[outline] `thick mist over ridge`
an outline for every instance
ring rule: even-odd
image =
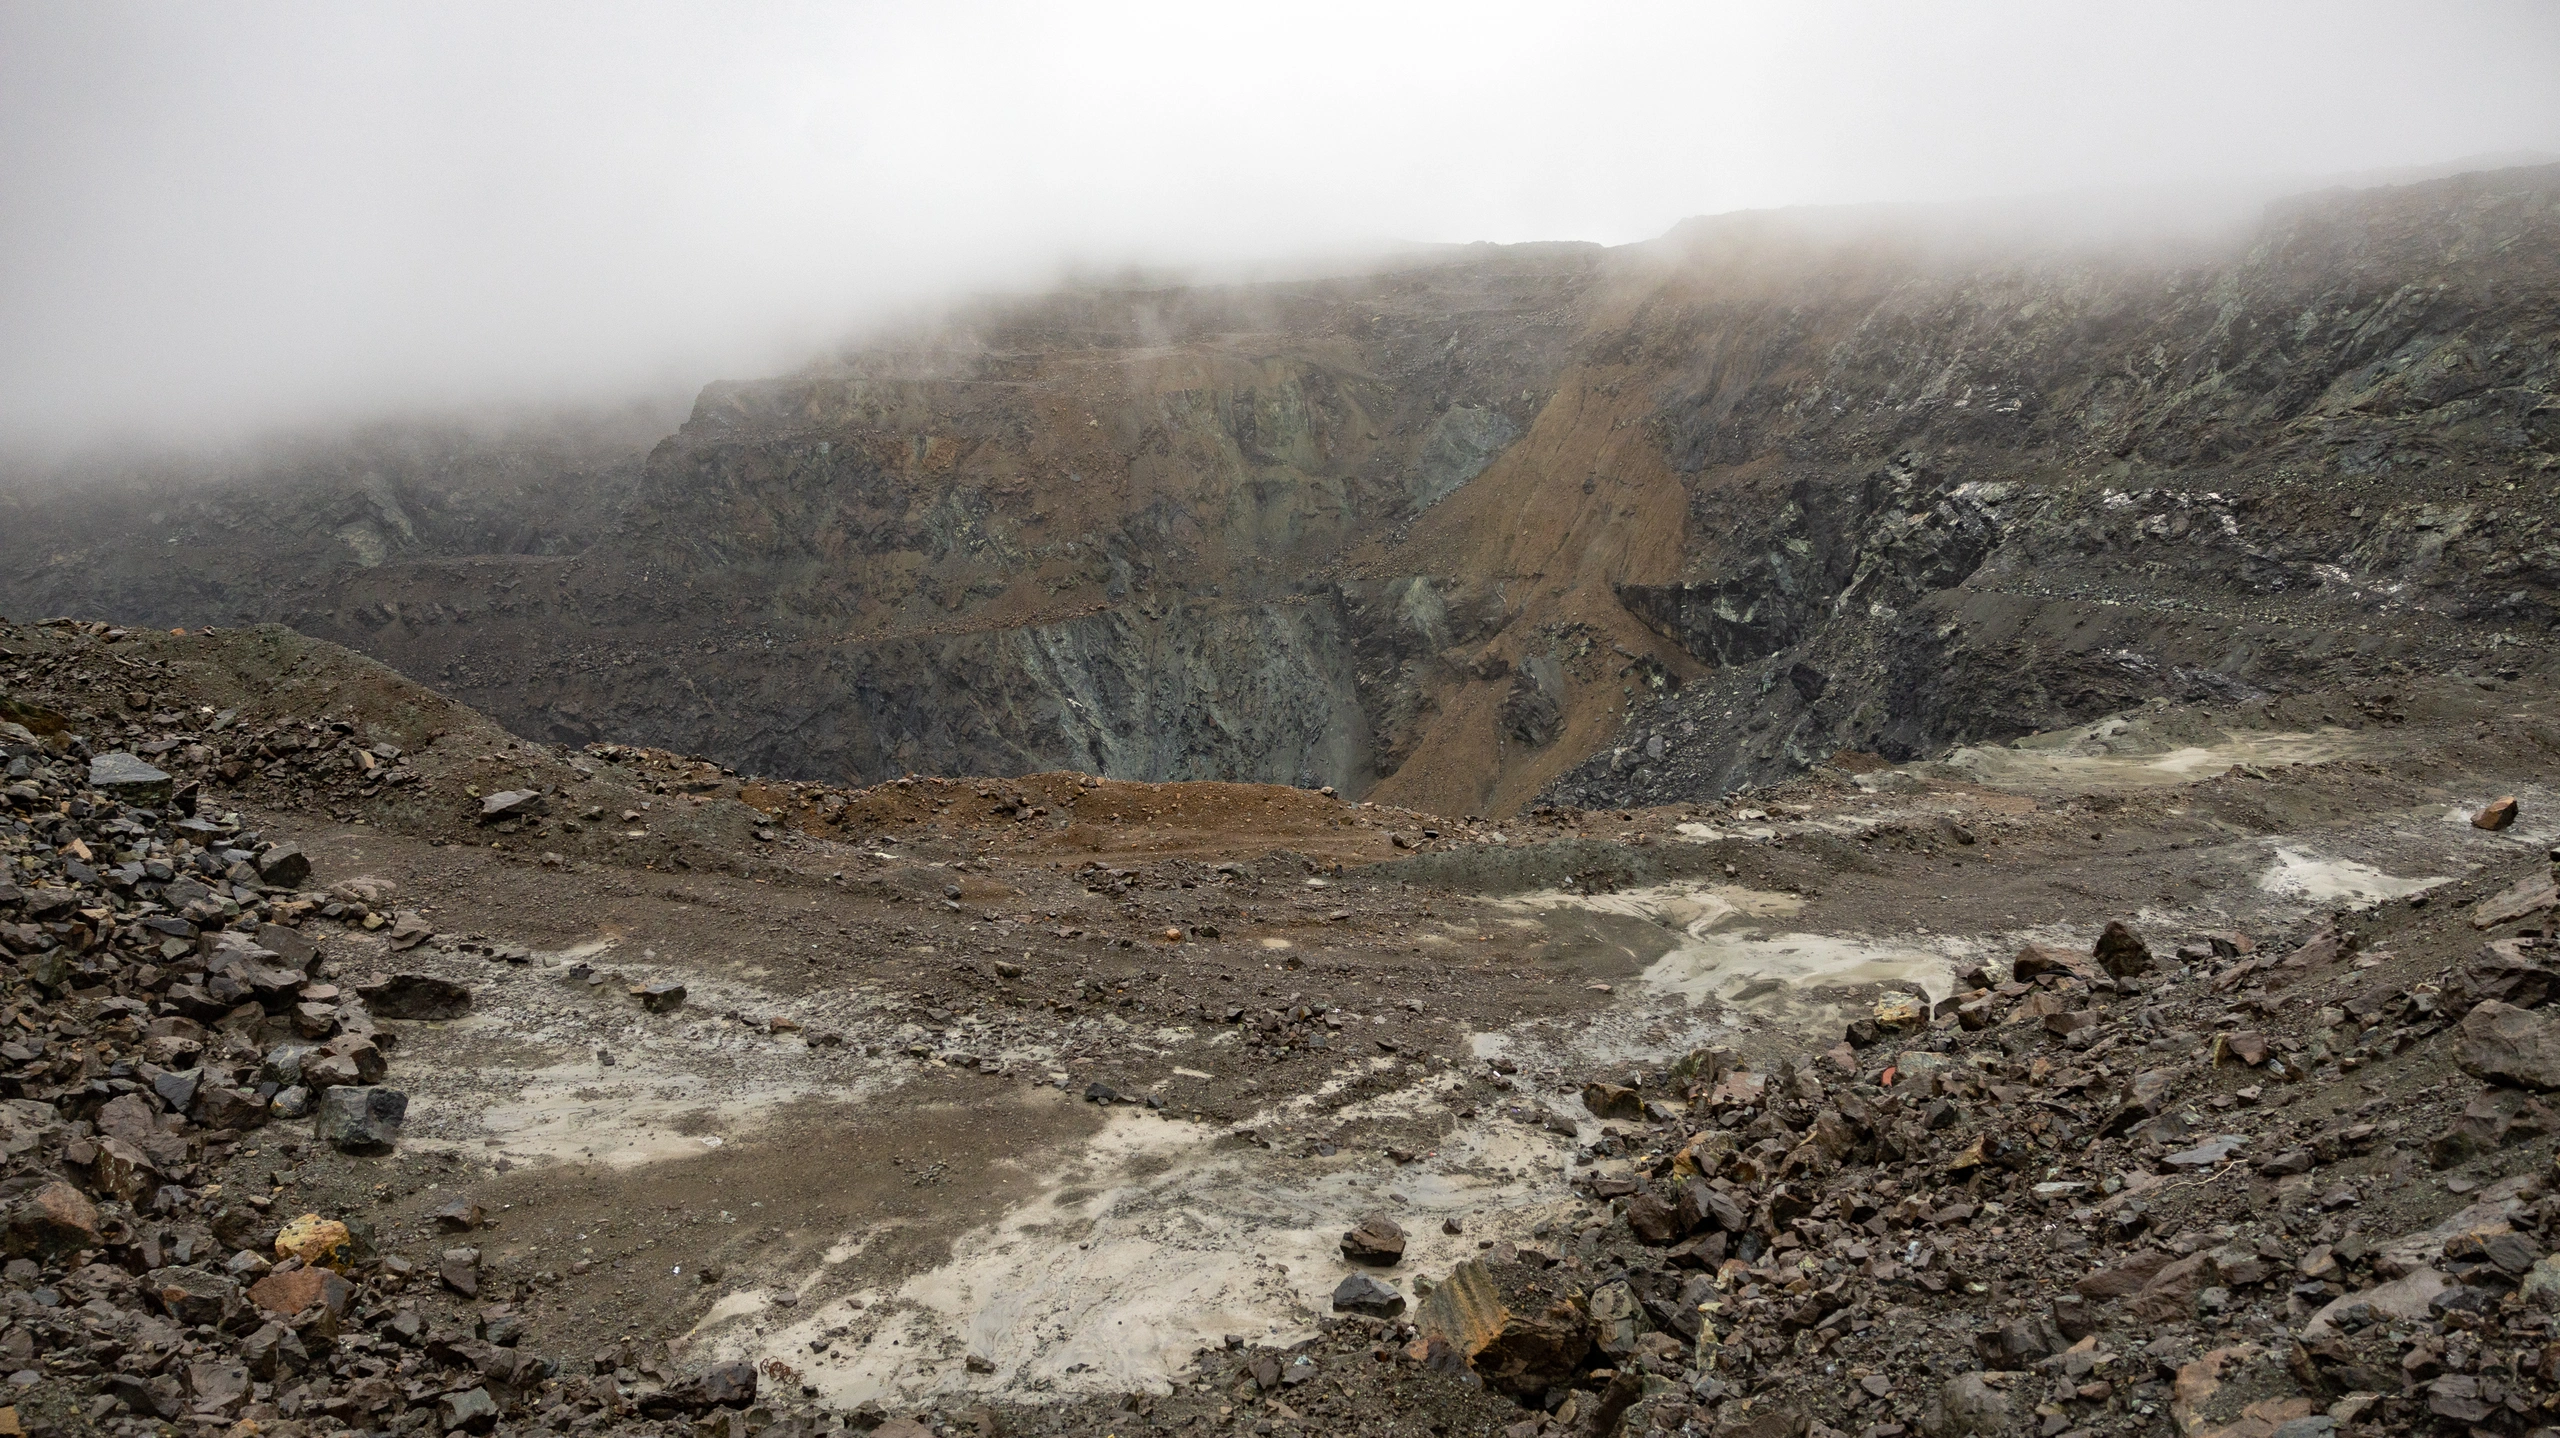
[[[446,7],[410,12],[280,4],[192,12],[119,5],[0,13],[0,447],[54,450],[114,439],[191,444],[390,415],[620,402],[781,368],[961,295],[1126,272],[1232,277],[1344,267],[1420,244],[1561,239],[1624,243],[1662,235],[1685,217],[1741,209],[2080,194],[2083,234],[2233,218],[2285,189],[2560,146],[2560,12],[2487,0],[2451,6],[2151,6],[2106,19],[2023,6],[1609,6],[1575,14],[1479,7],[1047,10],[1037,7]]]

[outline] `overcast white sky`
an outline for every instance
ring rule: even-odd
[[[1976,197],[2350,171],[2560,145],[2560,6],[2545,0],[2274,3],[1552,3],[906,4],[46,3],[0,0],[0,443],[218,431],[399,409],[608,396],[768,371],[894,307],[969,288],[1034,283],[1063,264],[1229,263],[1387,240],[1641,239],[1693,213],[1805,203]]]

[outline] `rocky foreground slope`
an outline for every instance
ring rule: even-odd
[[[2560,711],[2539,672],[2310,691],[2282,706],[2154,702],[2080,728],[1919,764],[1822,771],[1724,803],[1454,820],[1300,789],[1042,775],[836,789],[620,744],[534,745],[371,662],[277,628],[174,634],[67,623],[0,627],[0,950],[7,1417],[30,1433],[930,1432],[1917,1435],[2531,1433],[2560,1411],[2555,1152]]]
[[[543,742],[648,741],[776,776],[866,783],[903,773],[1022,774],[1047,770],[1318,785],[1445,813],[1513,814],[1545,797],[1586,804],[1701,802],[1848,755],[1895,762],[2083,721],[2143,700],[2250,702],[2417,672],[2494,678],[2553,613],[2560,171],[2546,166],[2294,199],[2237,236],[2108,246],[1936,211],[1784,212],[1698,220],[1649,245],[1480,247],[1351,277],[1260,286],[1073,293],[990,305],[788,376],[704,390],[689,419],[630,469],[562,454],[582,481],[482,490],[456,513],[525,511],[517,524],[412,524],[459,492],[432,466],[276,482],[217,531],[185,507],[26,490],[0,528],[0,608],[190,626],[282,620],[423,677]]]

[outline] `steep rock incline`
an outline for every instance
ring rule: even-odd
[[[1147,779],[1239,777],[1364,789],[1396,757],[1378,731],[1394,700],[1362,680],[1358,650],[1377,641],[1366,604],[1327,575],[1349,547],[1462,494],[1542,404],[1602,259],[1596,247],[1495,250],[1379,277],[1247,289],[1065,297],[991,312],[935,335],[782,380],[707,390],[688,425],[661,445],[611,540],[566,564],[483,563],[348,576],[332,633],[488,705],[524,730],[565,739],[628,731],[802,775],[1025,771],[1070,766]],[[1447,629],[1446,605],[1424,603],[1420,632]]]
[[[1714,672],[1711,683],[1648,703],[1614,746],[1554,792],[1583,802],[1640,802],[1768,780],[1850,750],[1896,758],[2060,724],[2156,696],[2253,700],[2297,686],[2435,667],[2493,676],[2531,663],[2560,581],[2553,479],[2560,462],[2560,177],[2543,168],[2307,202],[2280,210],[2236,264],[2162,266],[2150,275],[1923,274],[1870,289],[1853,335],[1797,320],[1788,344],[1766,309],[1698,296],[1662,332],[1692,337],[1651,423],[1691,488],[1693,545],[1677,582],[1621,586],[1627,608]],[[1844,264],[1819,282],[1845,295],[1858,276]]]
[[[2560,169],[2541,167],[2291,200],[2246,234],[2135,249],[1987,231],[1974,215],[1908,210],[1785,212],[1693,221],[1652,245],[1480,247],[1370,276],[1258,286],[1074,293],[988,306],[777,380],[711,387],[655,452],[608,532],[574,556],[449,551],[333,569],[270,599],[203,576],[90,589],[132,619],[272,618],[353,645],[546,739],[625,734],[784,774],[834,778],[1082,767],[1126,777],[1312,781],[1440,812],[1508,813],[1549,793],[1604,804],[1701,797],[1859,752],[1899,758],[2060,725],[2155,695],[2234,702],[2426,664],[2494,674],[2524,663],[2560,572],[2549,520],[2560,453]],[[71,608],[77,586],[6,579],[0,604]],[[138,534],[116,562],[144,574]]]
[[[284,435],[201,456],[142,452],[0,467],[0,593],[16,613],[106,613],[140,622],[201,625],[250,623],[329,604],[329,588],[343,572],[463,555],[566,555],[594,545],[638,483],[645,454],[677,415],[662,405],[639,403],[612,410],[566,411],[504,421],[386,422],[343,432]]]

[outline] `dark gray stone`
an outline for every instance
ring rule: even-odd
[[[449,1020],[463,1017],[471,1010],[472,990],[458,982],[424,974],[397,974],[358,981],[354,986],[355,992],[373,1015],[379,1018],[433,1020]]]
[[[542,815],[548,812],[547,798],[537,790],[509,790],[488,795],[483,799],[478,818],[480,823],[493,823],[508,819],[518,819]]]
[[[446,1432],[460,1431],[476,1433],[487,1432],[495,1426],[499,1416],[499,1407],[485,1387],[475,1387],[461,1392],[448,1394],[439,1399],[437,1415],[441,1428]]]
[[[1406,1298],[1393,1287],[1365,1273],[1349,1275],[1336,1288],[1330,1297],[1334,1311],[1381,1317],[1393,1317],[1402,1313],[1406,1306]]]
[[[2120,921],[2109,921],[2093,949],[2093,956],[2110,975],[2121,978],[2138,976],[2147,972],[2151,966],[2153,956],[2147,945],[2130,928]]]
[[[157,1071],[150,1074],[149,1079],[154,1092],[172,1112],[185,1113],[194,1101],[203,1076],[200,1069],[182,1071]]]
[[[2456,1063],[2466,1073],[2487,1082],[2502,1083],[2543,1091],[2560,1089],[2560,1018],[2547,1011],[2528,1011],[2491,1000],[2476,1005],[2459,1024]]]
[[[307,883],[311,875],[312,867],[308,857],[298,847],[288,844],[278,844],[270,847],[257,857],[256,866],[260,879],[270,885],[286,888],[298,888]]]
[[[89,786],[121,802],[146,806],[165,805],[174,793],[174,782],[171,776],[130,753],[112,752],[95,756],[90,763]]]
[[[704,1395],[711,1403],[718,1406],[743,1407],[752,1405],[756,1400],[759,1383],[757,1371],[752,1363],[742,1360],[733,1360],[712,1366],[704,1375]]]
[[[405,1117],[408,1102],[406,1094],[386,1087],[342,1086],[329,1088],[320,1095],[316,1105],[315,1138],[350,1153],[375,1153],[387,1151],[393,1146]]]

